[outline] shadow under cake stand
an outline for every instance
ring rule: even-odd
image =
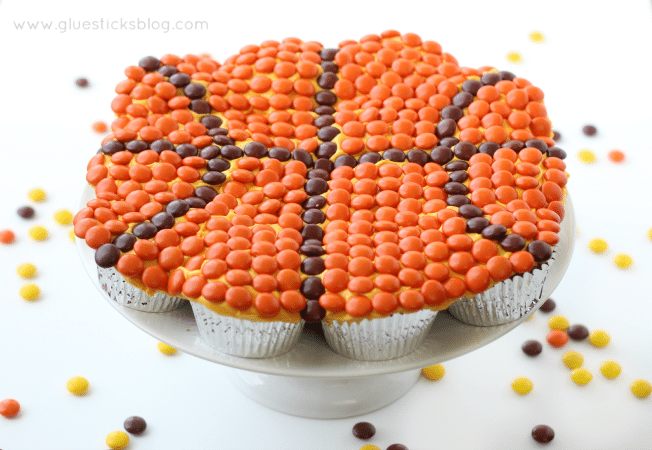
[[[242,393],[266,407],[295,416],[324,419],[352,417],[377,410],[395,401],[411,389],[418,379],[422,368],[455,358],[483,347],[520,325],[548,298],[560,282],[569,264],[573,248],[576,227],[571,199],[566,199],[566,215],[561,225],[560,240],[544,286],[542,299],[521,319],[507,324],[487,327],[469,325],[455,319],[446,310],[438,313],[432,326],[422,345],[414,352],[406,356],[388,361],[357,361],[342,356],[331,350],[324,339],[319,327],[307,324],[298,342],[290,352],[274,358],[260,359],[242,358],[219,352],[202,341],[190,306],[186,304],[174,311],[159,313],[143,312],[122,306],[110,298],[99,284],[93,250],[86,245],[83,239],[75,240],[84,265],[93,283],[108,302],[127,319],[148,334],[188,354],[230,367],[229,378]],[[95,195],[92,189],[87,187],[82,198],[82,207]]]

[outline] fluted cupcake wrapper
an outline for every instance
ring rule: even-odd
[[[546,263],[530,272],[502,281],[486,291],[478,294],[472,299],[462,297],[450,306],[448,310],[455,318],[465,323],[478,326],[489,326],[505,324],[519,319],[527,314],[542,298],[545,283],[550,265],[554,262],[554,253],[552,258]]]
[[[199,303],[191,302],[193,311],[200,335],[203,341],[212,347],[224,353],[245,358],[268,358],[278,356],[287,352],[297,343],[303,328],[304,320],[296,323],[282,322],[258,322],[217,314]]]
[[[181,298],[168,296],[164,293],[158,292],[151,296],[137,287],[127,282],[121,274],[117,272],[115,268],[102,268],[97,266],[98,279],[102,288],[110,297],[121,305],[144,312],[166,312],[176,309],[185,300]]]
[[[357,360],[377,361],[393,359],[404,356],[416,350],[426,336],[436,316],[436,312],[424,309],[413,313],[405,314],[395,314],[391,316],[374,320],[365,319],[358,323],[341,323],[335,320],[332,324],[322,323],[322,327],[327,341],[330,347],[339,354]]]

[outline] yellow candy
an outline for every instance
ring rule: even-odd
[[[571,373],[571,378],[576,384],[581,385],[586,385],[592,379],[592,375],[590,371],[584,368],[576,368]]]
[[[559,330],[563,331],[567,330],[570,326],[569,320],[565,316],[559,315],[553,315],[548,321],[549,328],[552,330]]]
[[[44,190],[39,188],[34,188],[28,192],[28,196],[32,201],[37,202],[41,202],[45,200],[46,198],[46,194]]]
[[[71,223],[73,218],[73,215],[70,211],[66,210],[58,210],[54,215],[54,220],[61,225],[67,225]]]
[[[30,301],[36,300],[40,295],[40,288],[35,284],[29,283],[20,288],[20,296],[24,299]]]
[[[119,431],[113,431],[107,435],[106,440],[106,444],[112,449],[117,450],[121,450],[127,447],[129,443],[129,436],[125,432]]]
[[[440,379],[444,376],[445,372],[445,367],[441,364],[435,364],[437,365],[430,366],[422,369],[422,375],[427,379],[435,381]]]
[[[37,269],[33,264],[29,263],[25,263],[18,266],[17,271],[18,275],[23,278],[28,279],[33,277],[36,275]]]
[[[649,396],[652,391],[652,385],[647,381],[643,379],[634,380],[630,386],[630,388],[633,394],[639,398],[645,398]]]
[[[529,378],[525,377],[518,377],[513,380],[511,385],[514,391],[522,395],[529,393],[533,387],[533,383]]]
[[[588,163],[592,163],[596,161],[596,155],[591,151],[586,149],[578,152],[578,155],[577,155],[581,162]]]
[[[647,234],[648,238],[652,240],[652,228],[650,228],[649,230],[648,228]]]
[[[613,379],[619,376],[621,372],[621,366],[615,361],[611,360],[607,360],[602,363],[600,367],[601,372],[605,377],[609,379]]]
[[[48,232],[44,227],[40,226],[35,226],[29,229],[29,236],[33,239],[37,241],[42,241],[48,238]]]
[[[76,395],[81,395],[85,394],[88,390],[89,386],[89,381],[85,378],[80,376],[76,376],[71,378],[67,381],[66,388],[72,393]]]
[[[515,64],[522,62],[522,57],[520,53],[515,51],[512,51],[507,53],[506,58],[508,62],[508,63]]]
[[[174,355],[177,351],[178,350],[162,342],[158,342],[157,346],[159,351],[167,355]]]
[[[539,31],[532,31],[529,35],[529,40],[534,43],[541,43],[545,41],[545,37],[543,33]]]
[[[584,361],[583,356],[579,352],[573,351],[568,351],[562,356],[562,360],[567,367],[571,369],[577,369],[581,367]]]
[[[381,448],[375,445],[371,444],[367,444],[360,448],[360,450],[381,450]]]
[[[632,265],[633,261],[633,260],[629,255],[625,254],[618,254],[614,256],[613,260],[614,264],[620,268],[624,269],[628,268]]]
[[[589,333],[589,341],[595,346],[601,348],[606,346],[610,341],[610,335],[606,331],[602,330],[594,330]]]
[[[590,250],[596,253],[602,253],[607,250],[608,246],[607,242],[605,240],[598,238],[596,238],[589,241],[588,246]]]
[[[73,242],[75,242],[76,238],[75,234],[74,233],[74,229],[71,228],[68,233],[68,235],[69,239]]]

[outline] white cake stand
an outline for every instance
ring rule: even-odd
[[[302,417],[325,419],[350,417],[367,413],[388,405],[409,391],[418,379],[422,368],[458,357],[488,344],[520,325],[549,297],[561,280],[569,264],[573,249],[576,228],[571,200],[566,198],[566,215],[562,223],[559,246],[545,283],[542,300],[525,316],[517,321],[499,326],[481,327],[462,323],[445,311],[438,314],[429,333],[420,347],[410,355],[388,361],[356,361],[339,355],[329,348],[318,326],[307,325],[297,344],[290,352],[274,358],[262,359],[241,358],[219,352],[201,341],[190,305],[185,305],[174,311],[162,313],[146,313],[118,305],[99,285],[93,250],[81,239],[77,239],[77,246],[88,275],[103,296],[119,313],[148,334],[186,353],[230,367],[229,376],[235,386],[247,396],[265,406],[281,412]],[[81,206],[94,196],[93,188],[87,187],[82,197]]]

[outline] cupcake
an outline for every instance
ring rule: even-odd
[[[321,322],[329,345],[340,354],[361,360],[384,360],[403,356],[418,348],[438,312],[447,308],[461,320],[486,325],[505,319],[496,312],[488,322],[455,311],[469,310],[468,299],[476,298],[502,312],[496,302],[518,303],[535,291],[552,257],[563,212],[566,179],[563,150],[555,147],[541,92],[528,81],[490,67],[475,69],[462,67],[434,41],[423,41],[416,34],[389,31],[339,43],[339,48],[324,48],[320,43],[292,38],[247,46],[221,64],[204,55],[146,57],[127,69],[111,106],[117,117],[101,148],[88,164],[87,178],[96,195],[75,217],[75,234],[96,250],[99,278],[107,293],[126,306],[154,312],[170,310],[190,300],[202,340],[217,350],[241,357],[267,358],[289,351],[299,338],[304,322]]]

